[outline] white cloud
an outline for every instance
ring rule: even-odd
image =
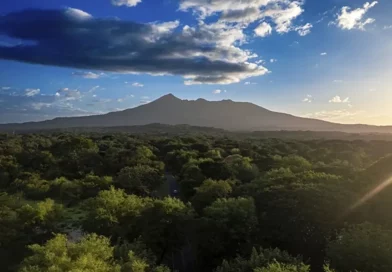
[[[91,93],[98,89],[100,86],[98,85],[93,87],[87,92],[90,93]]]
[[[87,20],[92,18],[92,16],[88,13],[78,9],[72,8],[66,8],[65,13],[68,16],[74,19],[81,20]]]
[[[370,91],[368,92],[374,92],[378,91],[374,88],[372,88],[368,90]]]
[[[78,76],[88,79],[97,79],[103,76],[105,74],[103,73],[97,73],[89,72],[80,71],[76,72],[73,72],[72,75],[77,76]]]
[[[309,34],[310,34],[311,30],[312,27],[313,29],[313,25],[309,23],[306,24],[302,26],[299,26],[295,28],[295,32],[296,30],[300,36],[305,36]]]
[[[268,36],[272,34],[272,29],[271,25],[265,22],[264,22],[254,29],[254,31],[255,35],[260,37],[264,37]]]
[[[12,87],[4,86],[6,87],[1,87],[1,90],[10,90],[11,88]]]
[[[226,90],[222,90],[218,89],[216,90],[215,90],[211,93],[216,94],[221,94],[222,92],[226,92]]]
[[[40,93],[40,89],[25,89],[25,96],[30,97],[37,95]]]
[[[111,3],[116,6],[122,6],[133,7],[137,5],[143,1],[141,0],[112,0]]]
[[[283,1],[274,1],[277,2],[282,2],[274,5],[272,8],[265,10],[261,12],[262,16],[271,18],[271,19],[276,25],[275,29],[279,33],[286,33],[294,29],[292,27],[293,20],[302,14],[304,10],[302,8],[303,2],[297,1],[287,2],[289,1],[284,1],[285,3],[290,3],[286,5],[282,3]]]
[[[364,112],[362,111],[351,111],[344,109],[342,110],[322,111],[307,114],[303,117],[312,118],[321,119],[329,121],[345,120],[348,118],[350,119]]]
[[[134,82],[133,84],[132,82],[132,86],[137,87],[144,87],[144,84],[142,84],[138,82]]]
[[[243,84],[245,85],[255,85],[258,84],[254,82],[250,82],[248,81]]]
[[[119,98],[118,100],[117,98],[117,102],[121,103],[125,100],[123,98]]]
[[[185,11],[191,10],[199,16],[199,18],[203,20],[214,15],[219,15],[219,21],[226,23],[236,23],[246,27],[251,23],[258,21],[264,21],[269,20],[273,25],[269,23],[263,23],[253,30],[257,36],[264,37],[271,34],[273,28],[279,33],[286,33],[290,31],[296,31],[295,27],[293,27],[293,21],[305,11],[302,8],[304,1],[300,0],[223,0],[216,0],[212,1],[202,0],[184,0],[180,2],[180,10]]]
[[[346,97],[346,98],[342,100],[340,96],[337,96],[333,97],[330,101],[329,99],[329,103],[350,103],[349,98],[350,97]]]
[[[382,28],[385,30],[387,30],[392,29],[392,25],[387,25]]]
[[[377,1],[373,1],[372,3],[366,2],[362,8],[358,8],[353,10],[350,7],[346,6],[343,7],[340,12],[337,16],[336,24],[342,29],[351,30],[351,29],[355,29],[364,30],[364,28],[367,24],[371,24],[375,22],[375,19],[371,18],[364,19],[365,14],[379,2]]]
[[[177,20],[173,21],[171,21],[160,23],[154,22],[156,23],[151,23],[151,25],[155,31],[153,32],[157,32],[159,34],[168,34],[173,32],[180,24],[181,23]]]
[[[47,108],[52,106],[52,104],[50,103],[44,103],[40,102],[42,103],[31,103],[30,105],[32,109],[36,110],[40,110],[45,107]]]
[[[67,101],[78,100],[79,100],[83,97],[80,91],[76,89],[74,90],[67,88],[63,88],[57,91],[56,96]]]
[[[270,61],[270,63],[274,63],[278,61],[277,59],[271,58]]]
[[[327,54],[327,52],[323,52],[319,55],[324,56],[328,55]]]
[[[298,41],[294,41],[293,43],[289,45],[290,47],[297,46],[300,44]]]
[[[301,101],[307,103],[311,103],[313,100],[312,95],[309,95],[309,94]]]
[[[337,79],[333,80],[334,83],[343,83],[343,80]]]

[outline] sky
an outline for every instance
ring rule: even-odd
[[[359,0],[137,0],[2,0],[0,7],[0,123],[38,121],[63,116],[75,116],[99,114],[136,107],[170,93],[182,99],[194,99],[248,101],[271,110],[341,123],[361,123],[392,126],[392,5],[390,0],[367,1]]]

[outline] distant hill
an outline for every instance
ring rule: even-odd
[[[193,100],[181,100],[170,93],[150,103],[131,109],[99,115],[80,117],[73,117],[57,118],[50,120],[39,122],[31,122],[19,124],[6,124],[0,125],[0,131],[21,131],[55,129],[107,127],[116,127],[139,126],[156,123],[170,125],[186,125],[204,127],[209,127],[234,131],[276,131],[280,130],[293,131],[336,131],[354,133],[392,133],[392,126],[348,125],[339,124],[313,119],[297,117],[292,115],[271,111],[251,103],[243,102],[235,102],[230,100],[216,101],[207,101],[203,99]]]

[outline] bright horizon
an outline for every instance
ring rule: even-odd
[[[322,2],[314,0],[252,0],[246,1],[218,0],[211,4],[205,0],[159,1],[147,0],[103,0],[91,1],[69,0],[6,1],[0,7],[0,123],[36,121],[58,117],[98,114],[135,107],[170,93],[182,99],[230,100],[250,102],[273,111],[339,123],[392,125],[392,58],[392,1],[327,0]]]

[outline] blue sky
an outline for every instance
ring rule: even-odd
[[[196,99],[200,97],[210,100],[231,99],[237,101],[248,101],[269,109],[309,117],[344,123],[392,124],[392,78],[392,0],[366,1],[360,0],[242,0],[181,0],[97,0],[93,1],[69,0],[3,0],[0,9],[0,123],[44,120],[60,116],[74,116],[101,113],[135,107],[171,92],[182,99]]]

